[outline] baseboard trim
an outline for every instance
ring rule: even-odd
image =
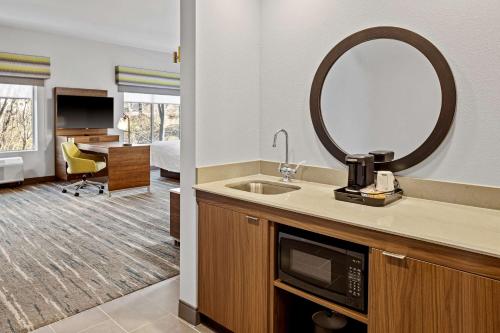
[[[56,180],[57,179],[55,175],[53,176],[47,176],[41,177],[27,178],[23,181],[23,185],[30,185],[48,182],[52,182]]]
[[[197,309],[186,303],[181,300],[179,300],[178,312],[178,316],[190,324],[195,326],[199,324],[200,324],[200,314]]]

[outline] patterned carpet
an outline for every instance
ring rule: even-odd
[[[79,198],[60,192],[60,183],[48,183],[11,189],[0,189],[0,332],[27,332],[179,274],[179,251],[169,233],[169,194],[167,190],[179,186],[160,179],[158,173],[152,173],[152,193],[146,193],[144,189],[122,191],[110,198],[84,191]]]

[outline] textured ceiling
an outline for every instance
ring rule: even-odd
[[[16,27],[60,34],[152,50],[171,52],[180,44],[180,0],[40,0],[0,0],[0,25]]]

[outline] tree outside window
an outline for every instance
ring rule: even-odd
[[[176,96],[150,95],[146,94],[124,93],[124,112],[130,119],[130,143],[137,144],[151,143],[157,141],[180,140],[180,98]]]
[[[36,88],[33,86],[6,84],[0,84],[0,152],[15,151],[27,151],[35,149],[35,138],[34,134],[35,118],[35,102]]]

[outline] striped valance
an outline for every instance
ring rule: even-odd
[[[180,87],[180,75],[177,73],[171,73],[163,71],[136,68],[121,66],[116,66],[116,82],[120,91],[124,92],[147,93],[154,94],[179,95]]]
[[[26,84],[35,85],[43,85],[46,79],[50,78],[50,58],[40,56],[26,55],[0,52],[0,83],[7,83]]]

